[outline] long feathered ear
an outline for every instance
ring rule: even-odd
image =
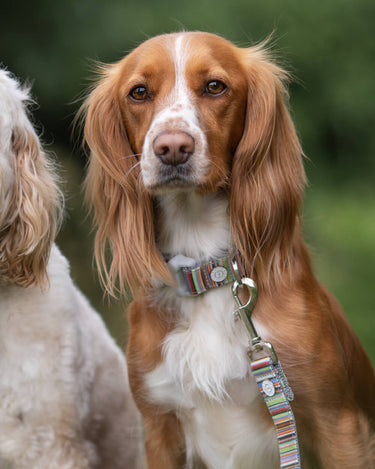
[[[156,247],[153,220],[153,202],[151,196],[145,191],[140,177],[139,156],[134,155],[129,143],[119,104],[118,87],[119,89],[117,65],[102,69],[102,78],[87,99],[79,113],[82,119],[85,119],[84,138],[90,150],[90,158],[85,185],[87,201],[93,210],[96,229],[95,248],[95,257],[102,283],[109,294],[115,296],[118,291],[124,294],[126,283],[133,294],[140,285],[147,286],[151,280],[151,276],[159,278],[169,278],[166,265]],[[107,248],[108,244],[110,248],[110,259],[108,263]]]
[[[2,110],[8,116],[2,116],[1,151],[11,170],[12,177],[5,194],[3,194],[0,218],[0,282],[19,285],[25,287],[36,285],[45,286],[49,282],[46,269],[51,247],[61,220],[62,206],[61,194],[56,183],[55,170],[50,160],[43,151],[39,140],[32,125],[27,116],[26,105],[29,98],[26,90],[20,88],[17,82],[2,70],[1,81],[1,98],[4,104]],[[1,181],[2,186],[7,181]]]
[[[260,46],[244,50],[244,64],[248,77],[248,98],[244,132],[236,151],[233,162],[230,201],[230,212],[234,241],[242,256],[247,273],[257,278],[258,283],[268,287],[272,285],[274,279],[287,270],[293,262],[295,243],[299,228],[299,213],[305,180],[305,175],[302,162],[302,152],[297,135],[286,105],[287,94],[283,83],[288,77],[284,71],[269,60],[264,49]]]

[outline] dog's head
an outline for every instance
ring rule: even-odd
[[[86,115],[85,138],[92,152],[87,180],[87,197],[94,206],[97,226],[97,259],[104,266],[104,246],[109,239],[113,253],[113,259],[109,270],[104,269],[104,282],[111,286],[118,274],[122,285],[125,278],[132,287],[145,282],[150,275],[166,277],[167,269],[155,246],[152,195],[171,191],[195,190],[203,194],[220,190],[227,191],[230,202],[230,216],[234,241],[241,254],[248,272],[269,277],[283,269],[292,255],[290,247],[296,225],[304,181],[300,145],[285,103],[286,95],[284,83],[288,75],[270,60],[264,47],[240,48],[213,34],[192,32],[164,35],[148,40],[119,62],[101,69],[101,79],[88,98],[83,108]]]
[[[30,100],[28,90],[24,88],[4,70],[0,70],[0,283],[24,286],[45,285],[47,280],[46,266],[61,214],[61,197],[55,181],[54,169],[42,150],[39,140],[28,117],[26,107]]]

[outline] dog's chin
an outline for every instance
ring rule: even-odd
[[[159,173],[153,180],[149,182],[144,179],[144,183],[146,190],[153,194],[157,195],[165,193],[178,192],[189,192],[193,190],[202,188],[203,182],[196,178],[192,172],[183,168],[179,170],[175,168],[167,168]]]
[[[148,190],[151,194],[155,195],[159,195],[171,193],[184,192],[191,192],[192,190],[199,189],[201,185],[194,184],[194,183],[178,179],[171,179],[171,180],[158,183],[150,186],[146,186],[146,190]]]

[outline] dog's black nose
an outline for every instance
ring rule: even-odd
[[[180,132],[163,132],[157,136],[153,143],[153,150],[156,156],[159,157],[163,164],[174,166],[177,166],[185,163],[195,151],[195,142],[192,136],[184,132],[178,131]]]

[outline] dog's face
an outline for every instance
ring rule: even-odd
[[[156,191],[167,188],[184,188],[191,185],[212,190],[225,183],[232,157],[243,132],[246,105],[247,83],[241,60],[241,50],[225,40],[204,32],[179,35],[168,35],[147,41],[129,55],[121,64],[119,93],[122,113],[132,152],[141,155],[141,171],[144,185],[149,190]]]
[[[155,243],[154,195],[172,191],[193,190],[203,196],[209,192],[224,191],[228,197],[231,229],[235,246],[240,252],[250,276],[255,268],[266,278],[272,278],[285,269],[293,255],[290,251],[290,240],[294,235],[304,182],[304,173],[299,142],[287,108],[284,82],[288,77],[287,73],[273,62],[263,46],[240,48],[220,37],[209,33],[186,32],[159,36],[146,41],[119,62],[101,68],[99,81],[87,99],[81,111],[85,120],[85,140],[92,151],[86,184],[86,195],[94,209],[98,229],[96,254],[99,265],[104,265],[106,242],[110,242],[114,255],[110,269],[103,268],[105,284],[111,286],[118,275],[121,285],[126,279],[134,289],[137,284],[145,284],[151,275],[165,279],[169,273]]]

